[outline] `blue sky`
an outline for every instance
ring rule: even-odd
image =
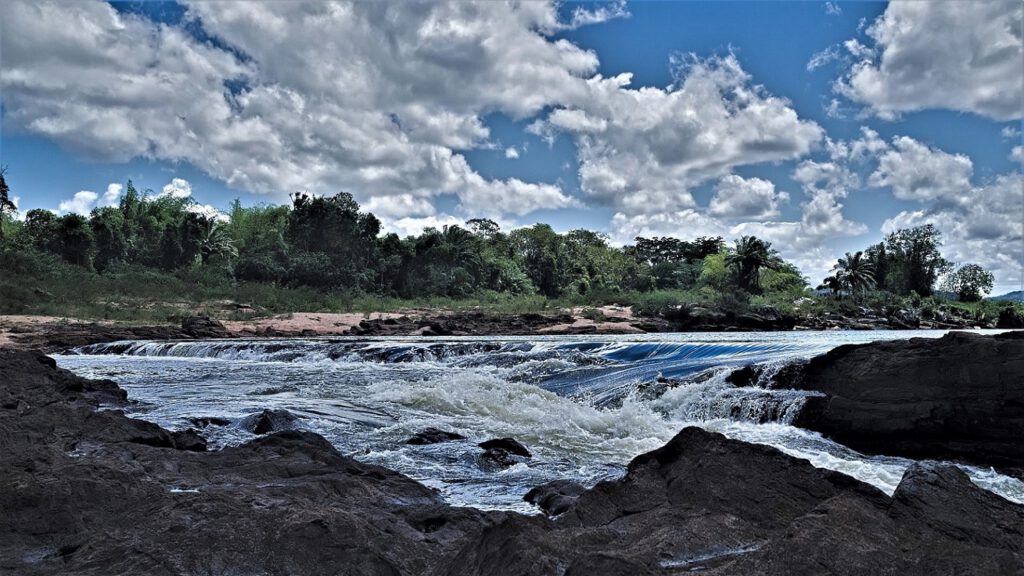
[[[317,3],[132,3],[111,5],[96,1],[71,5],[19,2],[4,23],[1,159],[20,209],[87,210],[101,202],[110,185],[132,180],[139,189],[173,190],[219,209],[238,197],[245,204],[286,201],[288,192],[348,190],[401,233],[487,214],[509,227],[545,220],[561,230],[582,227],[606,231],[615,242],[628,242],[634,234],[766,236],[816,283],[841,252],[865,247],[896,226],[934,222],[946,231],[948,257],[959,262],[977,261],[997,272],[997,292],[1021,288],[1024,194],[1020,177],[1021,105],[1021,3],[917,3],[909,8],[871,2],[670,2],[529,4],[529,12],[494,2],[478,9],[439,4],[387,15],[383,5],[350,9]],[[273,17],[286,28],[265,48],[258,43]],[[92,35],[61,21],[72,17],[97,23]],[[630,83],[607,81],[630,73]]]

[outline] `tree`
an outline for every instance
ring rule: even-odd
[[[95,251],[95,241],[92,230],[87,219],[79,214],[68,214],[58,219],[56,223],[56,232],[60,248],[59,253],[66,262],[84,267],[88,269],[92,269],[92,258]]]
[[[888,235],[884,243],[890,263],[888,270],[885,288],[892,292],[903,295],[908,295],[913,292],[923,296],[930,296],[938,278],[949,271],[952,266],[950,262],[944,259],[939,251],[941,244],[941,234],[931,223],[923,226],[899,230]]]
[[[109,269],[113,265],[118,262],[127,260],[128,252],[128,243],[125,231],[125,222],[123,213],[117,207],[102,207],[93,210],[90,220],[90,226],[94,236],[96,247],[96,253],[94,259],[94,266],[97,271],[102,272]]]
[[[860,251],[852,254],[847,252],[844,257],[839,259],[834,267],[835,277],[843,287],[848,288],[853,294],[861,294],[875,286],[874,273],[874,268],[870,261],[864,256],[864,252]]]
[[[206,264],[212,259],[217,257],[228,258],[239,256],[237,251],[225,225],[217,221],[217,218],[206,218],[203,224],[202,232],[199,242],[199,252],[202,264]]]
[[[760,292],[760,273],[762,268],[775,269],[779,268],[780,260],[775,251],[771,249],[771,243],[752,236],[745,236],[735,242],[734,250],[726,256],[726,263],[736,271],[740,287],[752,293]]]
[[[994,281],[994,275],[977,264],[966,264],[947,276],[943,283],[943,289],[957,293],[959,301],[968,302],[980,301],[985,294],[991,291]]]
[[[831,275],[824,278],[822,283],[816,288],[819,290],[829,290],[834,296],[838,296],[844,288],[843,282],[835,275]]]
[[[17,209],[10,197],[10,190],[5,178],[7,167],[0,167],[0,241],[4,240],[4,228],[3,223],[7,215],[16,213]]]

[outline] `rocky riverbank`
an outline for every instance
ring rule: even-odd
[[[553,487],[557,497],[532,496],[559,516],[553,518],[451,507],[431,490],[398,473],[345,457],[320,436],[301,430],[270,432],[242,446],[207,453],[194,430],[173,432],[123,415],[126,397],[114,382],[85,380],[61,369],[40,353],[0,349],[0,513],[0,572],[16,574],[477,574],[481,575],[678,574],[700,571],[711,574],[899,573],[1024,574],[1024,508],[976,487],[958,468],[934,465],[912,466],[892,497],[844,475],[818,469],[769,447],[747,444],[689,427],[660,449],[635,458],[623,479],[603,482],[588,491],[574,486]]]
[[[963,461],[1012,471],[1024,478],[1024,355],[1024,332],[1008,332],[991,336],[953,331],[940,339],[914,338],[906,340],[842,346],[802,364],[792,365],[772,376],[771,387],[820,391],[823,396],[809,398],[794,424],[820,432],[846,446],[868,453]],[[741,385],[760,378],[757,369],[748,368],[734,373],[731,380]]]

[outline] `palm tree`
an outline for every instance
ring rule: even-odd
[[[751,292],[757,292],[760,288],[760,272],[762,268],[778,269],[780,262],[770,243],[753,236],[745,236],[736,241],[734,251],[726,256],[726,263],[736,268],[741,287]]]
[[[211,217],[204,219],[204,224],[200,241],[200,254],[203,264],[206,264],[210,258],[217,256],[222,256],[233,257],[238,255],[238,251],[235,247],[232,239],[228,233],[226,226]]]
[[[835,274],[824,278],[822,283],[816,288],[819,290],[827,290],[831,291],[833,295],[839,295],[844,286],[842,282]]]
[[[861,250],[853,254],[847,252],[844,257],[839,259],[833,269],[836,273],[835,276],[843,286],[849,288],[852,293],[861,294],[867,290],[875,287],[874,268],[870,260],[865,257]]]

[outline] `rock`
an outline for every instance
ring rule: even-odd
[[[465,436],[456,433],[444,431],[433,427],[428,427],[406,440],[404,444],[415,445],[424,445],[433,444],[465,439]]]
[[[221,338],[230,337],[230,333],[226,329],[222,323],[205,315],[195,315],[183,319],[181,323],[181,328],[183,333],[193,338]]]
[[[824,396],[809,399],[794,424],[820,432],[846,446],[865,452],[921,458],[960,460],[987,466],[1024,468],[1024,442],[1020,441],[1024,423],[1024,336],[1020,332],[990,336],[955,331],[938,339],[916,338],[908,340],[841,346],[793,370],[783,371],[776,380],[776,387],[790,387],[823,392]]]
[[[528,449],[523,444],[512,438],[501,438],[488,440],[477,445],[486,450],[492,450],[499,449],[511,454],[527,458],[531,458],[532,456]]]
[[[491,439],[478,445],[486,450],[480,456],[480,466],[486,470],[496,470],[510,467],[532,456],[526,447],[512,438]]]
[[[555,480],[533,488],[524,497],[524,501],[535,505],[543,511],[547,516],[557,516],[567,511],[578,498],[587,488],[576,482],[568,480]]]
[[[299,419],[295,415],[288,411],[283,409],[266,409],[261,412],[249,415],[239,420],[236,424],[239,427],[255,434],[264,434],[268,433],[294,429],[298,426]]]
[[[231,419],[209,416],[211,417],[201,417],[189,418],[189,421],[200,428],[205,428],[209,426],[225,426],[231,423]]]
[[[175,448],[182,450],[197,452],[205,452],[207,449],[207,442],[195,429],[189,428],[182,431],[172,432],[172,436]]]
[[[141,438],[173,443],[177,436],[151,423],[130,419],[118,410],[97,410],[103,388],[57,368],[37,354],[0,349],[0,525],[0,572],[27,576],[113,574],[335,574],[469,576],[680,574],[696,571],[717,575],[862,574],[1019,574],[1024,572],[1024,508],[978,488],[957,468],[935,465],[911,466],[893,497],[841,474],[820,469],[767,446],[747,444],[695,428],[686,428],[661,448],[633,459],[621,479],[605,481],[581,493],[556,519],[448,506],[435,492],[395,472],[344,457],[323,437],[301,429],[272,432],[224,450],[193,453],[133,440]],[[537,491],[569,496],[579,489],[565,483]],[[19,415],[21,403],[33,408]]]

